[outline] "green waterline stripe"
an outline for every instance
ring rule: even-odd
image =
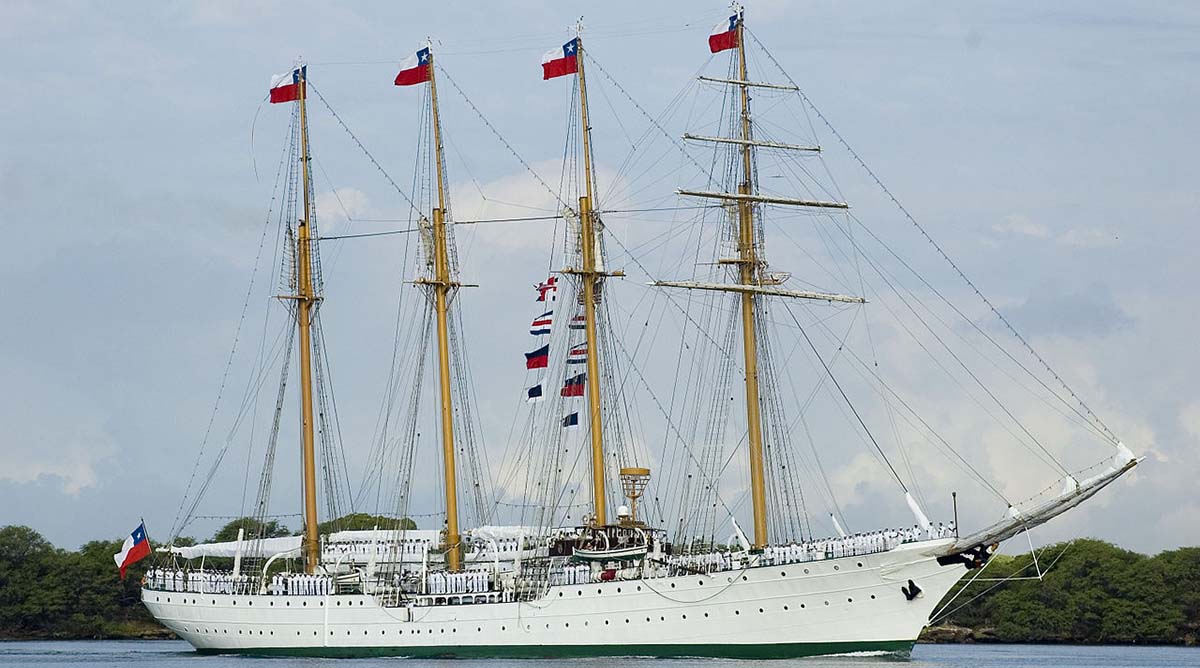
[[[616,644],[594,645],[485,645],[417,646],[331,647],[300,647],[197,649],[200,654],[237,654],[241,655],[337,658],[400,657],[423,658],[508,658],[531,659],[576,658],[614,656],[668,658],[695,657],[745,659],[781,659],[858,652],[882,652],[906,654],[911,652],[915,640],[757,644]]]

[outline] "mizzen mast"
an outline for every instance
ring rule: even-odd
[[[313,396],[311,320],[321,297],[316,294],[312,274],[312,247],[313,237],[311,229],[310,163],[306,103],[307,94],[306,67],[298,68],[298,97],[301,147],[301,166],[303,197],[303,211],[297,234],[297,293],[294,297],[297,305],[297,323],[299,336],[302,424],[302,462],[304,513],[303,555],[306,573],[316,573],[320,558],[317,512]]]

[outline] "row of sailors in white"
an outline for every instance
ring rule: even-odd
[[[254,579],[247,575],[235,575],[229,572],[219,572],[201,571],[187,572],[178,569],[174,570],[154,568],[146,574],[146,585],[153,589],[197,593],[212,593],[241,594],[250,593],[254,587]]]
[[[586,584],[592,582],[591,568],[587,565],[576,565],[572,566],[566,566],[560,571],[552,572],[550,576],[550,585],[565,585]]]
[[[721,570],[729,570],[733,569],[732,556],[729,552],[709,552],[711,553],[676,555],[669,560],[674,564],[681,566],[688,570],[709,572]]]
[[[394,542],[369,541],[363,542],[344,542],[326,543],[324,552],[345,555],[359,555],[368,557],[373,553],[377,555],[383,555],[394,554],[398,551],[408,555],[420,555],[426,546],[430,544],[430,540],[407,540],[398,543]]]
[[[327,595],[333,593],[333,583],[332,578],[326,576],[303,574],[277,574],[272,577],[268,587],[268,593],[275,595]]]
[[[427,593],[435,594],[487,593],[490,589],[488,573],[483,571],[470,571],[454,573],[438,572],[429,573],[427,577]]]

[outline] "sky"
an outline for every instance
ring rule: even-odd
[[[227,386],[220,385],[236,331],[256,347],[270,291],[261,272],[245,328],[238,327],[272,194],[287,112],[263,103],[269,78],[302,56],[321,95],[398,184],[411,183],[418,95],[390,86],[396,65],[431,36],[441,63],[487,119],[534,170],[556,177],[562,154],[566,88],[539,81],[539,55],[565,41],[582,13],[588,49],[613,79],[595,77],[597,168],[627,206],[643,191],[619,165],[647,126],[625,95],[655,116],[709,59],[704,37],[727,8],[693,3],[439,3],[419,17],[393,3],[52,3],[11,1],[1,4],[0,215],[8,250],[0,268],[7,322],[0,335],[0,524],[28,524],[62,547],[123,535],[143,516],[156,539],[172,525],[186,489],[216,400],[237,402],[247,381],[240,356]],[[767,1],[748,3],[747,22],[822,113],[991,301],[1146,463],[1092,502],[1035,532],[1037,543],[1091,535],[1146,553],[1199,543],[1200,397],[1195,298],[1200,132],[1197,119],[1200,10],[1192,3],[1068,2],[1040,5]],[[362,470],[385,385],[396,294],[408,269],[398,266],[399,240],[327,246],[325,320],[352,475]],[[484,287],[462,297],[483,431],[495,456],[502,451],[523,376],[509,364],[526,345],[529,283],[543,278],[549,247],[544,228],[471,231],[458,239],[465,275]],[[452,189],[459,213],[498,215],[516,210],[503,202],[554,203],[455,91],[442,89]],[[374,231],[390,225],[346,221],[401,217],[405,205],[324,106],[312,105],[318,217],[340,231]],[[964,417],[973,407],[942,387],[921,397],[940,408],[943,428],[992,475],[1011,481],[1024,477],[1024,460],[1002,454],[999,436]],[[908,519],[865,452],[829,460],[848,518],[865,523],[885,503],[889,518]],[[855,163],[830,156],[848,200],[885,233],[913,232]],[[235,449],[206,501],[213,517],[238,513],[251,458]],[[902,380],[920,393],[919,354],[881,328],[881,349]],[[931,459],[916,467],[941,518],[956,482]],[[1055,437],[1058,424],[1017,400],[1017,411]],[[213,421],[211,442],[221,442],[232,421],[227,404]],[[687,129],[678,114],[662,122],[675,135]],[[669,178],[657,193],[642,198],[662,203],[673,187]],[[647,232],[614,224],[628,242]],[[659,373],[659,393],[670,394],[670,376]],[[823,146],[838,143],[817,123]]]

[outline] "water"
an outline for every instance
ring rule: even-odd
[[[37,642],[0,642],[0,667],[74,667],[115,668],[141,664],[150,666],[226,668],[256,665],[270,668],[274,666],[336,664],[353,668],[377,668],[381,666],[411,668],[449,667],[458,668],[516,668],[522,666],[554,668],[567,663],[571,668],[606,668],[617,663],[642,668],[666,664],[669,668],[728,668],[748,666],[823,668],[845,668],[903,666],[914,668],[1174,668],[1200,667],[1200,648],[1158,647],[1010,645],[917,645],[910,661],[898,661],[893,657],[868,657],[852,656],[809,658],[786,661],[744,661],[705,659],[620,659],[606,658],[571,660],[519,661],[468,660],[360,659],[349,660],[281,658],[277,659],[224,656],[199,656],[183,641],[41,641]]]

